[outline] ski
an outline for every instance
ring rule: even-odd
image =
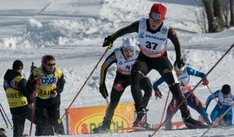
[[[122,130],[122,131],[129,132],[133,132],[148,131],[154,131],[158,129],[155,127],[154,128],[150,127],[147,128],[143,127],[127,127],[125,128],[120,128],[116,129],[116,132],[118,132]],[[162,128],[158,130],[168,131],[183,130],[187,130],[190,128],[185,127],[184,128],[172,129],[168,129]]]
[[[156,128],[152,128],[136,127],[128,127],[124,128],[120,128],[116,129],[119,131],[115,131],[112,133],[121,133],[123,132],[118,132],[122,130],[124,133],[124,131],[128,133],[135,132],[139,132],[150,131],[154,131],[158,129]],[[210,127],[204,128],[196,128],[192,129],[186,127],[175,129],[165,129],[163,128],[158,130],[163,131],[169,131],[167,132],[174,131],[187,130],[202,129],[207,129]],[[226,130],[230,129],[233,129],[234,127],[234,126],[222,127],[224,126],[216,126],[211,128],[215,128],[228,129]]]
[[[157,127],[149,127],[147,128],[143,127],[127,127],[123,128],[118,128],[114,130],[110,130],[109,132],[93,133],[88,133],[91,134],[105,134],[120,133],[126,133],[141,132],[153,131],[157,130]],[[210,127],[204,128],[196,128],[192,129],[185,127],[181,127],[183,128],[168,129],[162,128],[158,130],[163,131],[169,131],[167,132],[174,131],[188,130],[201,129],[207,129]],[[214,126],[211,128],[218,128],[227,130],[232,129],[234,129],[234,126]]]
[[[153,131],[156,129],[154,128],[146,127],[148,128],[142,127],[127,127],[125,128],[121,128],[116,130],[123,130],[127,132],[132,132],[145,131]]]

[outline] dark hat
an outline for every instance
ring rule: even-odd
[[[223,85],[221,91],[224,95],[228,95],[231,91],[231,89],[229,85],[228,84],[224,84],[226,85]]]
[[[23,69],[23,65],[22,61],[18,60],[15,60],[12,67],[13,69],[14,70]]]
[[[159,3],[155,4],[152,6],[149,14],[150,18],[153,18],[155,20],[160,19],[158,20],[162,21],[166,18],[165,17],[167,10],[167,8],[163,5]]]

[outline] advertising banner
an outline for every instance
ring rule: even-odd
[[[78,108],[70,108],[68,112],[69,118],[69,129],[70,134],[74,135],[77,134],[88,134],[93,132],[93,129],[101,125],[104,117],[107,106],[107,105],[103,106],[94,106]],[[119,104],[116,109],[115,111],[114,118],[113,116],[111,127],[110,126],[111,131],[115,131],[118,128],[122,128],[131,127],[135,119],[135,109],[133,103],[128,103],[124,104]],[[120,131],[118,132],[122,132],[124,131]]]

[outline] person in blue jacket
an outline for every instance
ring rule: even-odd
[[[211,123],[208,117],[208,115],[200,100],[199,100],[193,92],[191,94],[191,90],[192,88],[190,84],[190,75],[202,78],[203,80],[202,84],[204,85],[208,85],[209,83],[204,73],[196,70],[186,65],[180,69],[175,67],[176,76],[177,76],[180,83],[180,87],[183,94],[187,99],[186,101],[187,101],[188,106],[189,106],[195,110],[200,114],[207,125],[211,125]],[[177,110],[175,110],[176,106],[179,104],[175,99],[174,97],[173,97],[167,109],[166,118],[172,114],[172,113],[176,113]],[[158,96],[160,99],[162,96],[161,92],[158,87],[160,85],[164,82],[164,80],[162,77],[157,80],[157,81],[154,82],[153,86],[155,93],[156,100]],[[172,129],[172,121],[171,123],[172,118],[172,117],[168,119],[165,124],[165,129],[168,130]]]
[[[232,107],[223,118],[224,122],[223,124],[221,123],[219,123],[223,126],[227,126],[234,125],[234,117],[233,113],[234,107],[233,109],[234,101],[234,96],[231,92],[231,88],[230,85],[226,84],[225,83],[222,87],[222,89],[218,90],[208,97],[206,101],[206,107],[207,109],[210,103],[213,99],[218,98],[217,104],[216,105],[212,111],[210,117],[212,121],[213,122],[223,114],[231,107]]]

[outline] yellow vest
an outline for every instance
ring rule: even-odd
[[[55,70],[53,74],[49,74],[49,75],[43,72],[42,67],[38,67],[40,68],[35,69],[33,72],[35,79],[39,78],[39,82],[38,89],[36,89],[38,93],[38,97],[42,99],[47,99],[51,98],[51,92],[57,89],[58,83],[58,82],[62,75],[62,71],[58,68],[55,68]]]
[[[10,85],[6,90],[6,94],[10,108],[15,108],[24,106],[28,105],[28,102],[26,97],[22,95],[19,91],[19,89],[18,85],[20,80],[24,78],[23,76],[17,76],[12,80],[10,81]]]

